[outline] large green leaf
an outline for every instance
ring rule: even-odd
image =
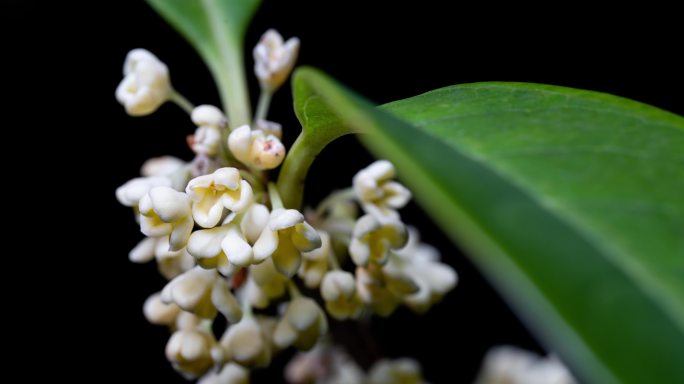
[[[210,68],[217,82],[231,125],[236,126],[249,123],[251,119],[244,68],[243,51],[243,40],[248,23],[260,4],[260,0],[147,0],[147,2],[184,36],[197,50]]]
[[[401,179],[413,189],[419,202],[454,241],[463,246],[538,336],[565,359],[584,380],[596,383],[684,383],[684,119],[645,105],[604,94],[534,84],[488,83],[454,86],[375,108],[314,69],[301,69],[295,76],[295,88],[307,91],[295,94],[297,113],[304,125],[309,124],[308,104],[316,115],[332,114],[346,123],[349,131],[368,131],[363,140],[373,152],[396,163]],[[306,103],[314,96],[316,103]]]

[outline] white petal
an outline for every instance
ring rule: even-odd
[[[296,210],[292,209],[276,209],[271,212],[271,217],[269,223],[269,227],[274,231],[291,227],[298,223],[304,223],[304,218],[303,214]]]
[[[300,251],[304,252],[311,251],[318,248],[322,247],[322,241],[321,237],[318,233],[312,226],[306,222],[295,224],[295,230],[292,234],[291,239],[296,248]]]
[[[186,246],[189,237],[190,237],[194,224],[193,220],[189,217],[187,217],[181,221],[175,223],[173,230],[170,235],[169,243],[171,251],[177,251],[181,249]]]
[[[191,114],[191,119],[196,126],[210,125],[208,126],[220,127],[225,125],[225,118],[221,110],[214,106],[210,105],[201,105],[194,108]]]
[[[228,259],[231,264],[244,267],[249,265],[253,262],[254,256],[252,248],[245,240],[236,225],[230,225],[225,237],[221,243],[221,246]]]
[[[228,231],[227,225],[210,229],[194,231],[188,241],[187,249],[190,254],[197,258],[212,258],[218,256],[222,251],[221,244]]]
[[[278,247],[279,239],[276,231],[265,228],[255,243],[253,247],[254,257],[256,262],[260,262],[266,259],[271,256]]]
[[[172,156],[162,156],[149,159],[143,163],[140,171],[143,176],[151,177],[154,176],[166,176],[176,172],[183,168],[187,164],[182,160]]]
[[[169,187],[155,187],[149,190],[150,201],[154,210],[164,222],[174,222],[182,219],[186,217],[190,214],[190,201],[186,194],[175,190]]]
[[[226,318],[231,323],[239,322],[242,316],[242,311],[239,303],[235,297],[230,291],[230,288],[225,279],[219,278],[216,281],[212,290],[212,302],[216,307]]]
[[[250,154],[252,138],[250,125],[244,125],[237,128],[230,133],[228,140],[228,145],[235,158],[244,163],[248,163],[250,159]]]
[[[352,259],[357,266],[366,266],[368,263],[370,257],[371,251],[368,245],[362,242],[356,238],[352,238],[349,247],[349,253]]]
[[[214,182],[217,185],[221,185],[225,187],[230,190],[236,190],[240,185],[241,178],[239,172],[236,168],[230,167],[225,167],[216,170],[213,174]]]
[[[146,237],[137,244],[129,253],[129,260],[136,263],[145,263],[151,261],[155,255],[154,251],[157,243],[157,238]]]
[[[248,242],[254,244],[257,240],[267,224],[270,216],[268,209],[265,205],[254,203],[245,213],[240,223],[241,230]]]

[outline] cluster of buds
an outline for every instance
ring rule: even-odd
[[[440,262],[438,250],[420,242],[418,231],[404,224],[397,210],[408,204],[411,192],[394,180],[395,170],[391,163],[380,160],[356,174],[349,190],[333,193],[314,210],[301,211],[283,206],[277,187],[268,181],[268,170],[277,168],[286,156],[279,124],[263,120],[270,97],[282,84],[292,70],[299,46],[297,38],[284,42],[278,33],[269,29],[254,50],[255,71],[262,87],[262,102],[252,124],[233,127],[224,112],[210,104],[193,107],[171,87],[167,66],[146,50],[136,49],[128,55],[124,68],[125,77],[115,94],[131,116],[150,114],[168,99],[188,108],[195,130],[187,141],[196,158],[187,162],[174,157],[153,158],[142,165],[141,175],[118,188],[115,195],[122,204],[132,208],[145,238],[128,254],[131,261],[141,263],[156,260],[161,274],[169,280],[160,292],[152,294],[144,305],[144,314],[151,323],[168,327],[172,333],[166,348],[166,356],[174,368],[188,379],[199,378],[200,383],[248,383],[250,369],[268,366],[275,354],[290,347],[335,355],[348,362],[340,377],[359,377],[359,382],[375,383],[422,382],[418,365],[410,360],[380,361],[367,375],[356,368],[352,360],[321,346],[321,340],[328,330],[328,315],[336,320],[357,319],[374,313],[386,317],[401,304],[421,314],[455,286],[457,279],[454,269]],[[229,325],[218,335],[213,324],[218,315],[224,317]],[[333,382],[327,374],[316,378],[317,382]]]

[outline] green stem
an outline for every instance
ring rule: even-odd
[[[270,182],[268,186],[269,197],[271,202],[271,208],[273,209],[284,208],[283,202],[276,186],[274,183]]]
[[[173,102],[186,112],[189,114],[191,114],[194,108],[194,105],[187,99],[175,90],[172,90],[170,96],[169,100]]]
[[[301,297],[301,293],[294,282],[290,279],[288,282],[288,290],[290,298],[293,299]]]
[[[303,132],[296,140],[292,146],[284,162],[279,175],[277,183],[278,189],[281,193],[285,207],[297,209],[301,208],[303,196],[303,192],[306,176],[313,161],[324,145],[320,147],[311,145]]]
[[[268,111],[272,97],[272,92],[266,91],[262,89],[258,102],[255,116],[254,120],[255,122],[259,120],[265,120],[267,116]]]
[[[225,20],[221,18],[217,0],[201,0],[207,12],[209,25],[218,49],[219,61],[220,65],[212,65],[211,69],[218,85],[224,109],[229,119],[231,129],[250,123],[251,110],[245,72],[242,42],[244,37],[231,35]]]

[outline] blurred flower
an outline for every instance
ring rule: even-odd
[[[296,61],[300,44],[299,39],[295,38],[290,38],[285,44],[281,35],[275,29],[268,29],[262,36],[259,42],[254,49],[253,54],[255,62],[254,70],[257,77],[263,90],[272,93],[282,85],[289,75]]]
[[[356,195],[365,211],[374,216],[381,222],[389,220],[398,220],[399,216],[396,210],[405,206],[411,198],[411,194],[409,190],[399,183],[392,180],[396,173],[393,165],[389,161],[383,160],[379,160],[358,172],[353,179],[353,187]]]
[[[358,219],[354,227],[352,238],[349,248],[349,252],[355,264],[359,266],[365,266],[371,263],[384,264],[387,260],[390,249],[400,249],[406,244],[407,238],[406,228],[402,222],[394,219],[387,220],[383,223],[377,220],[373,215],[367,214]]]
[[[124,65],[124,78],[116,90],[116,98],[125,108],[127,113],[132,116],[143,116],[153,112],[171,97],[172,89],[167,66],[154,55],[145,49],[134,49],[128,53]]]

